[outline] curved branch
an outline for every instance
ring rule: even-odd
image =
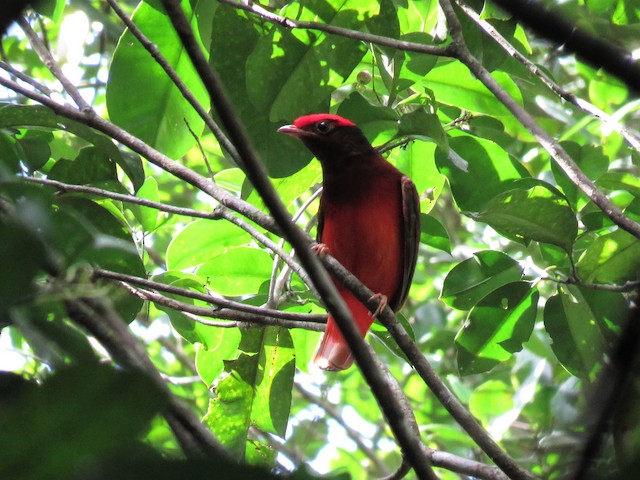
[[[274,326],[286,328],[301,328],[314,331],[324,331],[324,325],[312,322],[305,322],[286,320],[279,318],[272,318],[262,315],[249,314],[239,311],[227,309],[216,310],[205,307],[200,307],[166,297],[155,292],[134,287],[124,282],[119,282],[119,286],[131,294],[145,301],[151,301],[180,312],[192,320],[203,325],[226,328],[231,328],[238,327],[243,328],[259,326]],[[219,322],[206,320],[198,317],[208,317],[232,321]]]

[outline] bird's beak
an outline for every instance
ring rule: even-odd
[[[299,128],[294,125],[287,125],[280,127],[277,131],[280,133],[284,133],[292,136],[298,138],[300,138],[311,135],[311,132],[304,130]]]

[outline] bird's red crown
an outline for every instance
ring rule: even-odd
[[[294,122],[295,127],[300,128],[304,128],[315,123],[323,121],[329,121],[333,122],[337,126],[355,126],[355,124],[349,120],[337,115],[322,113],[314,114],[298,117]]]

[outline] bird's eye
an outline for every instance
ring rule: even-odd
[[[334,127],[333,123],[329,121],[321,121],[316,124],[316,129],[318,133],[325,134],[331,131]]]

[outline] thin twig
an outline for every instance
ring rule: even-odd
[[[94,278],[102,278],[141,286],[150,289],[184,297],[202,301],[228,310],[241,312],[258,316],[265,316],[284,320],[316,323],[317,324],[322,324],[326,322],[326,315],[305,314],[301,313],[279,311],[233,301],[210,292],[206,294],[142,278],[98,268],[94,268],[92,273]],[[203,310],[211,313],[212,309],[208,308]]]
[[[47,86],[41,83],[29,76],[18,70],[11,65],[3,61],[0,61],[0,67],[8,73],[18,79],[32,86],[43,94],[51,97],[52,92]]]
[[[299,21],[270,12],[250,1],[244,1],[241,3],[231,0],[219,0],[220,2],[242,10],[248,11],[269,21],[290,29],[297,29],[321,31],[326,33],[373,44],[395,48],[400,50],[421,53],[438,56],[451,57],[453,52],[447,46],[441,47],[419,43],[400,40],[388,37],[358,31],[317,22]]]
[[[117,282],[118,285],[132,295],[146,301],[151,301],[157,304],[178,311],[188,318],[203,325],[226,328],[232,328],[236,327],[243,328],[273,326],[288,328],[298,328],[315,331],[324,331],[324,324],[305,321],[293,321],[270,317],[263,315],[249,314],[240,311],[227,309],[213,309],[205,307],[200,307],[170,298],[149,290],[134,287],[124,282]],[[229,320],[222,322],[207,320],[199,317],[206,317]]]
[[[20,17],[17,21],[27,37],[31,45],[42,61],[45,65],[58,80],[69,95],[83,112],[87,113],[92,112],[92,108],[84,99],[79,91],[74,84],[67,79],[62,70],[49,51],[42,40],[39,38],[26,19]]]

